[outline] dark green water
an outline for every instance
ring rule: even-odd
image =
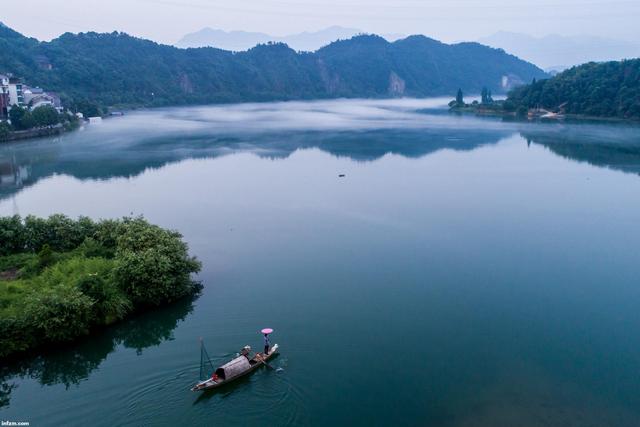
[[[638,426],[640,421],[640,128],[625,126],[574,124],[520,124],[453,116],[439,109],[442,100],[407,100],[267,104],[138,112],[58,139],[0,146],[0,215],[65,213],[100,218],[142,214],[151,221],[181,231],[204,266],[200,278],[206,287],[200,297],[122,323],[83,342],[2,367],[2,420],[30,421],[32,425],[388,425],[433,426]],[[264,370],[218,393],[199,395],[188,391],[199,372],[198,337],[203,337],[212,358],[222,364],[245,344],[260,347],[259,328],[271,326],[283,353],[273,363],[281,372]]]

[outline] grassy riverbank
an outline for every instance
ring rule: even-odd
[[[200,269],[200,263],[188,254],[188,250],[179,233],[150,224],[142,218],[95,221],[85,218],[73,220],[61,215],[54,215],[47,219],[11,217],[0,218],[0,359],[44,345],[71,341],[102,326],[114,323],[137,311],[167,304],[195,292],[199,286],[189,277]]]

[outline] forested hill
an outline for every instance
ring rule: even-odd
[[[283,44],[259,45],[245,52],[234,53],[213,48],[181,49],[115,32],[106,34],[90,33],[66,34],[47,43],[28,38],[0,25],[0,72],[10,72],[22,77],[31,85],[38,85],[57,92],[67,101],[93,100],[103,105],[144,105],[151,106],[223,102],[346,97],[432,96],[452,94],[459,88],[468,93],[479,93],[484,85],[496,93],[505,92],[504,77],[512,84],[545,77],[542,70],[502,51],[474,43],[449,45],[421,36],[414,36],[391,44],[379,36],[365,35],[333,43],[313,53],[298,53]]]
[[[563,113],[588,116],[630,119],[640,119],[640,59],[600,63],[590,63],[572,68],[548,80],[536,81],[529,85],[515,89],[508,95],[514,109],[542,108]]]

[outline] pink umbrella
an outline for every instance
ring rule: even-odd
[[[273,329],[269,328],[266,328],[261,330],[261,333],[265,334],[269,334],[273,332]]]

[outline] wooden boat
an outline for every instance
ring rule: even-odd
[[[250,359],[249,356],[248,346],[244,348],[240,355],[227,363],[217,368],[211,377],[201,381],[191,388],[191,391],[202,391],[214,389],[222,386],[251,373],[260,367],[266,364],[267,361],[275,356],[278,352],[278,344],[274,344],[270,349],[267,355],[261,352],[257,353]],[[202,345],[202,350],[206,353]]]

